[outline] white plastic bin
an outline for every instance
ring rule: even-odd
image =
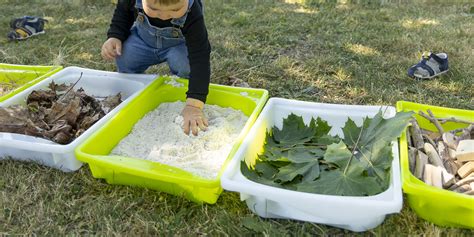
[[[157,77],[157,75],[131,74],[124,74],[87,69],[76,67],[68,67],[50,77],[31,87],[0,103],[0,107],[5,107],[16,104],[26,104],[26,98],[33,90],[46,89],[51,81],[68,84],[77,82],[82,72],[82,77],[75,86],[74,89],[78,89],[82,87],[88,95],[97,96],[107,96],[116,94],[121,92],[123,102],[98,121],[72,142],[66,145],[61,145],[45,139],[31,136],[9,133],[0,133],[0,160],[10,158],[15,160],[32,161],[68,172],[77,170],[82,166],[82,162],[78,161],[74,154],[74,149],[89,136],[111,118],[144,88]]]
[[[292,219],[325,224],[354,231],[364,231],[375,227],[382,223],[386,215],[392,213],[398,213],[402,207],[402,195],[400,178],[398,142],[393,142],[393,159],[391,171],[391,183],[387,190],[377,195],[362,197],[341,196],[316,194],[293,191],[260,184],[252,181],[243,176],[240,170],[241,161],[245,159],[254,160],[258,153],[262,152],[266,130],[274,126],[282,128],[283,120],[291,113],[302,116],[307,125],[312,117],[320,117],[328,122],[332,127],[331,134],[337,134],[343,138],[342,128],[349,117],[360,126],[364,117],[372,117],[381,109],[384,113],[385,118],[393,117],[396,112],[394,107],[325,104],[275,98],[271,98],[266,105],[240,147],[222,175],[221,182],[224,189],[239,192],[242,201],[246,201],[247,205],[253,212],[262,217]]]

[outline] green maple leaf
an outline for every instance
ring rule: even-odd
[[[241,161],[241,173],[247,178],[253,181],[258,183],[276,187],[283,187],[277,183],[274,182],[273,179],[266,178],[265,176],[262,176],[258,174],[255,170],[251,170],[244,161]]]
[[[384,119],[382,115],[382,111],[380,111],[372,118],[365,118],[362,127],[358,127],[351,119],[348,119],[343,129],[344,137],[344,142],[350,147],[354,146],[360,136],[358,143],[358,147],[370,146],[371,145],[378,142],[390,142],[394,140],[399,137],[401,133],[408,124],[408,122],[412,117],[413,112],[401,112],[397,113],[394,117],[388,119]]]
[[[332,127],[330,126],[329,126],[328,122],[323,120],[319,117],[315,120],[313,119],[315,118],[311,118],[310,127],[311,127],[315,130],[314,137],[314,138],[318,138],[320,137],[328,134]]]
[[[325,121],[318,117],[315,121],[313,117],[310,123],[310,127],[313,127],[316,132],[314,134],[312,140],[312,142],[317,143],[319,143],[319,140],[323,137],[327,138],[332,136],[328,136],[328,134],[332,127]]]
[[[259,161],[256,161],[255,167],[255,171],[261,176],[267,179],[273,179],[278,172],[278,169],[274,167],[268,163]]]
[[[297,185],[297,191],[331,195],[350,196],[360,196],[373,195],[382,192],[382,189],[374,177],[366,176],[363,175],[364,171],[363,165],[360,164],[356,165],[351,165],[349,169],[345,173],[340,170],[323,171],[320,175],[319,179],[309,182],[303,182]]]
[[[373,176],[378,177],[378,181],[385,187],[388,187],[390,179],[389,172],[393,158],[392,153],[392,147],[390,143],[385,143],[381,142],[377,143],[370,147],[371,150],[366,150],[366,148],[362,148],[361,152],[357,156],[358,158],[367,170],[369,175]]]
[[[365,118],[361,127],[359,127],[349,118],[343,129],[344,137],[344,141],[350,148],[354,148],[356,159],[360,160],[369,174],[377,177],[379,182],[386,184],[389,184],[386,179],[387,175],[385,175],[389,169],[392,161],[391,147],[390,143],[397,138],[408,124],[409,121],[412,117],[412,112],[402,112],[398,113],[393,117],[388,119],[384,119],[380,110],[373,118]]]
[[[287,156],[288,158],[288,151],[283,151],[279,148],[274,146],[265,146],[265,148],[264,153],[260,156],[262,156],[261,160],[278,161],[288,161]]]
[[[314,140],[315,143],[322,145],[329,145],[335,143],[337,143],[342,140],[342,139],[337,136],[333,136],[326,134],[327,135],[322,135],[322,136]]]
[[[283,120],[283,126],[281,130],[274,126],[273,129],[273,138],[277,143],[282,144],[289,144],[293,145],[303,143],[311,140],[316,132],[314,126],[306,126],[304,122],[302,117],[294,114],[290,114],[287,118]]]
[[[309,150],[304,148],[296,148],[298,149],[293,149],[288,151],[288,154],[287,159],[292,162],[295,163],[302,163],[314,161],[316,160],[324,154],[324,151],[320,149]]]
[[[312,189],[314,192],[324,194],[350,196],[357,196],[372,195],[382,191],[381,186],[377,183],[375,178],[366,175],[366,171],[363,163],[353,157],[352,153],[342,141],[328,146],[324,159],[326,161],[337,165],[337,169],[328,171],[324,171],[321,174],[319,179],[313,182],[306,182],[298,186],[299,191],[311,192]]]
[[[339,143],[335,143],[328,146],[326,152],[324,156],[324,160],[325,160],[332,163],[337,165],[339,168],[344,169],[347,165],[348,162],[352,155],[350,151],[348,150],[346,145],[341,141]]]
[[[311,180],[311,181],[319,177],[319,162],[320,161],[316,160],[315,161],[303,163],[293,163],[283,167],[279,168],[279,172],[278,173],[275,177],[276,180],[280,180],[282,183],[291,181],[299,175],[303,176],[305,180]]]

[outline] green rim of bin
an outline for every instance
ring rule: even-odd
[[[435,187],[428,185],[414,176],[409,169],[407,134],[405,129],[400,139],[400,156],[402,184],[403,190],[406,195],[409,205],[415,212],[420,217],[437,225],[449,227],[474,228],[474,196],[471,196]],[[453,117],[469,121],[474,121],[474,111],[449,108],[415,103],[403,101],[397,101],[397,112],[404,111],[412,111],[416,113],[414,116],[421,128],[433,131],[437,131],[436,127],[424,118],[417,114],[420,110],[426,112],[427,108],[431,110],[436,117]],[[460,128],[467,127],[467,124],[448,122],[440,125],[446,130],[452,130]]]
[[[211,84],[207,104],[215,104],[226,107],[242,110],[249,118],[215,179],[208,179],[197,176],[181,169],[156,162],[134,158],[109,155],[110,151],[129,133],[135,124],[139,120],[147,113],[153,110],[163,102],[184,101],[187,88],[188,80],[172,79],[168,77],[160,77],[148,86],[126,106],[74,150],[78,160],[88,163],[94,178],[104,178],[109,184],[117,184],[138,186],[166,192],[174,195],[181,196],[199,203],[204,202],[212,204],[216,202],[220,194],[223,190],[220,184],[220,178],[227,164],[234,155],[264,106],[268,98],[268,91],[263,89],[241,88]],[[170,79],[183,84],[178,88],[168,84]],[[247,94],[242,95],[243,91]]]
[[[44,66],[24,65],[8,64],[0,63],[0,81],[7,77],[11,77],[13,79],[17,79],[23,83],[19,87],[0,97],[0,102],[4,101],[10,98],[26,89],[61,70],[62,70],[63,66]]]

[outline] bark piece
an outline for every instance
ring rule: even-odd
[[[467,140],[474,139],[474,124],[472,124],[465,128],[456,129],[451,131],[451,133],[455,134],[456,141],[459,143],[459,142],[463,140]]]
[[[423,136],[426,137],[427,137],[433,140],[437,140],[440,136],[441,138],[441,136],[442,135],[437,132],[435,132],[427,130],[422,129]]]
[[[459,171],[457,172],[460,177],[463,178],[467,177],[468,175],[474,172],[474,161],[470,161],[466,163],[463,166],[457,170]]]
[[[444,168],[443,162],[434,146],[433,145],[429,143],[425,143],[424,145],[424,149],[429,159],[429,162],[434,165],[437,166]]]
[[[467,177],[465,178],[460,180],[455,183],[454,185],[450,186],[449,190],[450,189],[453,190],[457,188],[467,184],[468,185],[469,185],[474,182],[474,177]]]
[[[424,142],[421,130],[416,120],[412,118],[411,122],[412,126],[410,126],[410,133],[413,140],[414,146],[416,149],[420,150],[424,149]]]
[[[423,180],[424,174],[424,169],[426,164],[428,164],[428,156],[424,153],[422,151],[418,151],[416,154],[415,171],[414,173],[417,178],[421,180]]]
[[[426,164],[424,167],[423,177],[423,181],[428,185],[433,185],[432,180],[432,175],[434,166],[430,164]]]
[[[456,150],[449,148],[448,149],[448,153],[450,158],[456,160]]]
[[[455,164],[455,159],[452,159],[449,154],[449,149],[445,144],[443,141],[438,141],[438,152],[443,162],[443,164],[447,171],[452,174],[456,174],[458,167],[456,163]]]
[[[470,161],[474,161],[474,140],[464,140],[460,141],[458,146],[456,150],[456,159],[459,161],[463,162]]]
[[[456,150],[458,143],[456,140],[455,135],[450,132],[445,132],[444,134],[443,132],[442,138],[445,144],[450,148]]]
[[[443,188],[447,188],[455,184],[456,183],[456,179],[454,175],[452,174],[451,174],[445,170],[443,170],[442,174],[442,178]]]
[[[465,184],[465,185],[460,186],[456,188],[453,190],[451,190],[459,193],[465,193],[471,191],[470,185],[469,184]]]
[[[408,159],[409,163],[409,168],[411,173],[413,174],[415,173],[416,163],[416,155],[418,151],[417,149],[413,147],[409,147],[408,155],[409,155]]]
[[[443,188],[443,180],[442,175],[444,168],[439,167],[437,166],[433,166],[431,172],[432,170],[431,177],[432,186],[440,188]]]
[[[474,189],[472,189],[470,190],[465,192],[462,194],[470,195],[472,195],[470,196],[474,195]]]

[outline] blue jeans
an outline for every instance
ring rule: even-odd
[[[136,29],[132,29],[131,34],[123,44],[122,51],[122,55],[116,58],[117,67],[119,72],[126,73],[142,73],[149,67],[163,62],[167,62],[170,68],[171,74],[184,78],[189,78],[190,68],[188,57],[188,52],[185,43],[180,44],[176,46],[160,49],[151,47],[143,41],[137,33]]]

